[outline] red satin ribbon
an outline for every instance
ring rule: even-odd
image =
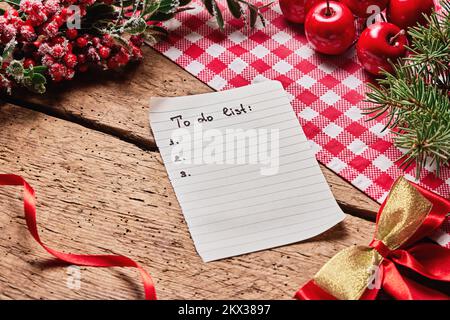
[[[398,249],[392,251],[383,243],[375,238],[369,245],[379,252],[384,258],[380,266],[381,288],[368,290],[362,295],[361,300],[372,300],[376,299],[381,289],[394,299],[403,300],[450,300],[448,295],[418,283],[405,275],[403,271],[396,266],[402,266],[427,278],[439,281],[450,282],[450,250],[433,243],[423,242],[422,240],[430,235],[442,224],[450,210],[450,201],[443,198],[417,185],[413,184],[433,205],[432,209],[420,227],[405,244]],[[318,286],[313,280],[311,280],[296,292],[295,298],[302,300],[336,300],[336,298]],[[384,201],[377,215],[377,223],[386,203]]]
[[[35,193],[32,187],[20,176],[9,174],[0,174],[0,186],[8,185],[9,186],[18,186],[23,185],[24,189],[24,210],[27,226],[29,231],[35,240],[49,253],[55,257],[67,263],[81,266],[100,267],[128,267],[137,268],[140,273],[144,287],[145,297],[148,300],[156,300],[156,291],[151,276],[139,265],[134,261],[124,256],[114,255],[88,255],[68,254],[57,251],[46,246],[41,240],[38,233],[36,217]]]

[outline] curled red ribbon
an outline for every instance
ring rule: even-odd
[[[58,259],[70,264],[81,266],[100,267],[128,267],[137,268],[140,273],[144,287],[145,297],[148,300],[156,300],[156,291],[151,277],[139,264],[127,257],[118,255],[84,255],[63,253],[47,247],[41,240],[38,233],[36,217],[35,193],[32,187],[20,176],[9,174],[0,174],[0,186],[18,186],[22,185],[24,188],[24,212],[27,226],[29,231],[35,240],[49,253]]]
[[[369,246],[375,249],[384,258],[380,267],[381,288],[379,289],[366,290],[360,300],[372,300],[377,298],[380,289],[396,300],[450,300],[450,296],[434,289],[421,284],[409,278],[406,269],[429,279],[446,283],[450,283],[450,249],[423,240],[441,225],[450,211],[450,201],[443,198],[415,184],[411,183],[420,193],[432,203],[432,209],[419,228],[406,243],[397,249],[391,250],[381,241],[374,239]],[[316,284],[313,279],[298,290],[294,297],[301,300],[335,300],[336,298]],[[377,226],[386,202],[382,204],[377,216]]]

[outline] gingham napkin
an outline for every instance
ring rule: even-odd
[[[202,81],[218,91],[270,79],[280,80],[290,96],[292,104],[305,133],[310,140],[319,161],[375,200],[381,202],[385,199],[392,184],[398,176],[404,174],[409,180],[414,180],[414,166],[404,173],[396,161],[403,153],[392,144],[393,135],[388,131],[382,132],[385,122],[381,119],[367,122],[367,116],[362,115],[362,109],[369,105],[364,101],[366,88],[365,83],[370,80],[357,60],[354,49],[350,49],[345,55],[337,57],[324,56],[316,53],[309,47],[301,26],[289,24],[283,17],[279,5],[275,4],[263,13],[268,22],[266,28],[260,24],[253,30],[243,28],[243,23],[226,14],[227,25],[224,32],[219,31],[216,21],[203,8],[199,0],[195,0],[191,5],[195,9],[178,14],[174,19],[166,23],[166,27],[171,31],[168,39],[157,44],[156,49]],[[447,198],[450,196],[450,169],[443,169],[439,178],[432,173],[433,168],[428,167],[423,170],[419,184]],[[450,220],[448,219],[442,230],[435,238],[444,246],[450,247]]]

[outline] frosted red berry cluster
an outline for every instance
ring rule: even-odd
[[[131,36],[125,43],[115,41],[113,36],[109,34],[90,34],[74,28],[67,28],[67,21],[73,13],[70,6],[76,5],[81,19],[85,16],[88,8],[94,4],[97,0],[22,0],[18,9],[8,9],[0,18],[0,54],[9,48],[13,47],[10,58],[1,57],[0,80],[0,89],[10,90],[12,86],[20,80],[20,75],[14,75],[14,68],[8,68],[11,61],[22,66],[24,70],[39,67],[44,70],[43,75],[55,82],[72,79],[77,72],[84,72],[95,66],[104,69],[114,69],[124,66],[132,60],[142,59],[142,52],[140,48],[144,42],[140,36]],[[103,0],[105,4],[110,4],[111,0]]]

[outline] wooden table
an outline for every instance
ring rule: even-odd
[[[83,75],[76,81],[52,87],[45,96],[33,95],[25,91],[17,91],[13,97],[2,97],[0,104],[0,173],[16,173],[27,179],[37,192],[39,230],[44,242],[50,246],[67,252],[96,254],[107,253],[122,254],[136,260],[153,275],[160,299],[290,299],[298,288],[315,274],[322,265],[338,251],[352,244],[367,244],[371,239],[374,229],[373,217],[378,208],[376,203],[326,168],[322,168],[337,200],[347,214],[345,221],[327,232],[308,241],[209,263],[203,263],[196,252],[149,127],[148,116],[148,103],[151,96],[173,96],[211,92],[210,88],[152,49],[145,48],[145,62],[127,68],[122,72]],[[23,217],[20,188],[2,187],[0,193],[0,299],[141,299],[143,294],[139,276],[134,269],[116,268],[112,269],[80,268],[81,286],[78,290],[68,288],[68,267],[57,262],[35,243],[27,231]]]

